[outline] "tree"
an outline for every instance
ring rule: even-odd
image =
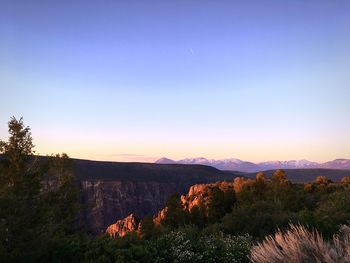
[[[265,182],[266,180],[266,176],[264,172],[258,172],[256,175],[256,181],[261,181]]]
[[[255,195],[258,199],[263,199],[264,197],[264,193],[266,192],[267,188],[267,180],[266,176],[264,172],[260,172],[256,174],[256,178],[254,183],[253,188]]]
[[[243,177],[235,177],[234,179],[233,188],[234,186],[234,191],[237,193],[241,192],[243,188],[249,181],[250,180]]]
[[[183,206],[179,195],[177,194],[173,194],[167,199],[166,203],[166,206],[165,217],[162,219],[161,224],[172,228],[176,228],[185,224],[186,221],[188,216]]]
[[[329,184],[330,180],[325,176],[317,176],[315,182],[317,182],[315,183],[319,185],[323,185],[325,186]]]
[[[7,142],[0,140],[0,153],[4,155],[9,162],[11,168],[19,170],[23,168],[24,162],[29,157],[33,155],[34,153],[33,149],[34,147],[32,140],[31,132],[29,126],[25,127],[23,121],[23,117],[18,120],[13,116],[8,123],[9,141]]]
[[[205,226],[206,220],[206,210],[204,206],[202,205],[197,205],[193,207],[192,208],[190,211],[190,223],[191,223],[201,228]]]
[[[225,195],[223,191],[218,187],[214,187],[212,190],[212,193],[210,201],[208,207],[208,220],[211,224],[212,223],[219,221],[225,214]]]
[[[155,225],[152,216],[146,216],[141,220],[140,225],[139,233],[141,238],[148,239],[153,235],[155,229]]]
[[[225,191],[224,192],[224,207],[225,213],[227,213],[231,212],[234,205],[236,201],[237,200],[236,195],[233,189],[231,188],[230,188]]]
[[[43,167],[44,172],[42,178],[40,204],[41,220],[45,223],[42,228],[45,227],[45,233],[48,237],[57,233],[72,233],[78,225],[77,224],[77,213],[80,209],[80,205],[78,201],[79,197],[79,191],[75,184],[75,179],[73,173],[73,165],[72,160],[64,152],[62,155],[58,154],[49,157],[46,163]]]
[[[341,182],[342,184],[347,186],[350,185],[350,176],[344,176],[341,180]]]
[[[2,250],[5,254],[9,253],[9,259],[14,249],[24,247],[24,240],[34,238],[33,232],[38,218],[37,212],[38,206],[38,200],[40,192],[40,178],[37,160],[33,156],[34,153],[32,139],[29,127],[25,127],[23,123],[23,119],[18,120],[12,117],[8,124],[10,137],[7,142],[0,140],[0,153],[3,154],[0,177],[0,235]]]
[[[271,179],[273,183],[282,184],[287,183],[288,181],[287,177],[286,176],[285,171],[281,169],[276,170],[273,174]]]
[[[0,168],[0,257],[12,261],[40,261],[40,254],[56,236],[66,235],[72,231],[78,207],[78,192],[75,185],[68,155],[57,155],[50,158],[41,158],[34,156],[33,141],[29,127],[24,125],[22,118],[18,120],[12,117],[8,124],[10,137],[7,142],[0,140]]]

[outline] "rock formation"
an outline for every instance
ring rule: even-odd
[[[224,182],[219,182],[207,184],[196,184],[191,186],[187,194],[181,196],[181,201],[183,206],[185,210],[191,211],[194,206],[200,206],[207,207],[210,201],[211,195],[214,187],[217,187],[221,190],[225,192],[234,189],[234,181],[229,182],[223,181]],[[133,231],[137,231],[140,227],[138,219],[137,221],[132,213],[125,218],[121,220],[118,220],[107,228],[106,233],[113,237],[118,236],[124,236],[128,232]],[[164,218],[167,211],[167,207],[165,207],[157,213],[157,214],[153,219],[155,225],[159,225]]]
[[[107,228],[106,233],[113,237],[120,236],[125,236],[128,232],[137,231],[139,227],[140,222],[139,221],[134,215],[135,214],[131,214],[125,218],[121,220],[117,220],[116,223],[115,223],[111,225]]]
[[[139,218],[149,215],[153,215],[157,213],[161,207],[163,207],[168,196],[175,192],[183,192],[183,189],[174,183],[154,182],[155,181],[145,182],[119,181],[82,181],[81,185],[83,197],[83,203],[86,205],[84,213],[84,220],[87,224],[92,232],[97,234],[103,232],[107,226],[115,222],[115,219],[121,219],[132,213]]]

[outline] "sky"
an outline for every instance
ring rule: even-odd
[[[7,124],[11,116],[23,117],[25,124],[31,127],[37,154],[46,154],[67,152],[71,157],[98,160],[151,162],[163,156],[174,159],[199,156],[216,159],[235,158],[252,161],[303,159],[315,161],[326,161],[338,158],[350,158],[350,1],[325,0],[207,1],[105,1],[70,1],[0,0],[0,137],[4,140],[8,137]]]

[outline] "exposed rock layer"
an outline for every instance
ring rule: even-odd
[[[130,215],[123,219],[124,220],[119,220],[114,224],[111,225],[107,228],[106,233],[113,237],[118,236],[124,236],[129,232],[131,232],[137,230],[139,227],[139,222],[133,214],[130,214]]]
[[[114,222],[118,219],[122,218],[132,213],[139,217],[156,214],[160,208],[164,206],[165,201],[171,193],[183,191],[174,183],[145,182],[101,181],[83,181],[81,184],[83,191],[84,204],[88,204],[85,211],[85,220],[92,231],[96,233],[104,231],[106,227]]]
[[[185,210],[191,211],[194,206],[200,206],[207,207],[210,201],[212,191],[214,187],[218,187],[221,190],[225,192],[234,189],[234,181],[229,182],[223,181],[225,182],[219,182],[207,184],[198,184],[191,186],[187,194],[181,196],[181,201],[183,206]],[[123,219],[118,220],[107,228],[106,233],[113,237],[118,236],[123,236],[127,233],[133,231],[138,231],[140,228],[140,224],[133,214],[131,214]],[[164,218],[166,214],[167,206],[159,211],[157,215],[152,219],[157,226]]]

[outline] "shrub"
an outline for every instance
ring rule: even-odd
[[[267,263],[308,262],[320,262],[335,263],[350,262],[350,228],[346,226],[343,226],[339,234],[334,235],[332,241],[327,241],[316,231],[310,231],[300,225],[290,225],[290,228],[286,232],[278,231],[275,235],[266,237],[265,240],[253,247],[251,251],[251,258],[252,262]]]
[[[207,236],[202,236],[198,243],[201,245],[202,250],[203,262],[235,262],[239,263],[250,262],[249,255],[250,250],[251,246],[251,238],[247,235],[241,236],[237,236],[225,235],[221,232]]]
[[[153,240],[152,247],[155,249],[154,262],[196,262],[200,263],[221,262],[239,262],[241,263],[250,262],[249,255],[251,247],[251,239],[248,235],[242,236],[236,236],[226,235],[221,232],[219,232],[208,234],[201,234],[195,229],[191,229],[191,227],[187,227],[169,232]]]

